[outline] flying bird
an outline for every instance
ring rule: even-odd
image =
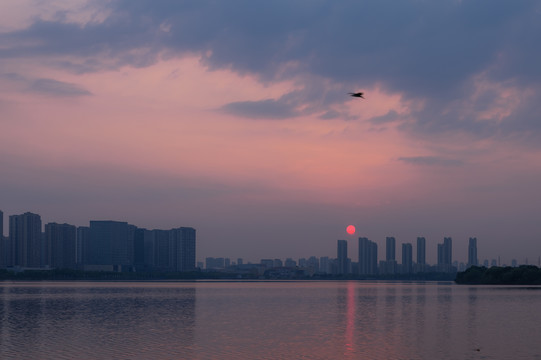
[[[365,99],[363,96],[364,93],[362,92],[358,92],[356,93],[348,93],[349,95],[353,97],[357,97]]]

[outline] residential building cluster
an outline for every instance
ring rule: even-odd
[[[244,264],[243,259],[239,258],[236,262],[226,258],[207,257],[205,263],[198,263],[198,267],[211,271],[227,271],[242,272],[255,271],[261,274],[271,271],[285,273],[295,271],[302,271],[303,275],[327,274],[334,275],[351,275],[370,276],[425,273],[431,272],[452,273],[465,270],[469,266],[478,265],[477,248],[477,239],[473,237],[469,239],[467,264],[457,262],[452,260],[452,238],[445,237],[442,243],[437,245],[437,264],[429,266],[426,262],[426,239],[422,237],[417,237],[415,262],[413,255],[413,243],[402,243],[402,260],[400,264],[396,258],[396,239],[392,237],[386,237],[385,246],[385,260],[378,260],[378,247],[377,243],[361,236],[358,240],[358,251],[357,262],[352,261],[348,254],[348,242],[344,240],[337,240],[337,258],[319,257],[302,258],[296,261],[288,257],[284,262],[280,259],[263,259],[257,264]]]
[[[9,215],[9,237],[3,237],[3,212],[0,210],[0,268],[15,269],[75,269],[87,271],[151,271],[178,272],[195,270],[196,246],[196,230],[190,227],[181,227],[168,230],[149,230],[119,221],[90,221],[88,226],[77,226],[68,224],[46,223],[42,232],[42,223],[40,215],[28,212],[20,215]]]

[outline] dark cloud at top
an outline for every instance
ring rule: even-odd
[[[541,3],[532,0],[516,1],[495,0],[489,3],[477,1],[410,1],[388,2],[364,1],[275,1],[271,2],[247,1],[165,1],[121,0],[94,5],[108,7],[109,15],[102,21],[83,24],[68,23],[61,19],[54,21],[37,20],[28,28],[0,35],[0,58],[50,56],[53,64],[75,72],[89,72],[129,65],[139,67],[151,65],[160,59],[197,53],[210,69],[230,69],[241,74],[248,73],[256,75],[263,83],[299,77],[310,83],[314,78],[325,79],[340,96],[328,96],[324,101],[307,95],[312,89],[305,87],[305,94],[287,102],[282,99],[253,102],[247,101],[226,105],[222,110],[246,116],[279,118],[297,114],[294,109],[304,105],[323,118],[335,117],[337,109],[328,108],[346,101],[342,93],[356,89],[368,88],[376,84],[388,91],[402,93],[406,99],[423,99],[426,107],[414,116],[419,120],[410,130],[420,132],[464,131],[492,136],[502,132],[523,131],[524,122],[517,118],[519,111],[500,122],[497,126],[476,123],[473,119],[457,119],[447,107],[449,103],[465,101],[469,97],[472,77],[482,73],[490,81],[531,89],[539,96],[541,79]],[[487,100],[480,99],[471,106],[473,110],[486,105]]]

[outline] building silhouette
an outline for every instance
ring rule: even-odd
[[[369,240],[365,237],[359,237],[358,241],[359,241],[358,251],[359,253],[359,275],[377,275],[377,266],[378,262],[377,253],[377,244]]]
[[[89,245],[90,233],[90,227],[82,226],[78,227],[77,226],[76,245],[76,261],[78,269],[82,269],[87,259],[87,255],[88,251],[87,246]]]
[[[438,263],[438,271],[445,272],[452,272],[452,237],[444,237],[444,241],[442,244],[438,244],[438,251],[437,255]]]
[[[343,274],[347,274],[348,272],[348,266],[347,245],[347,241],[345,240],[338,240],[337,243],[337,273],[342,275]]]
[[[41,218],[39,215],[28,212],[21,215],[13,215],[9,217],[9,234],[11,246],[11,256],[13,260],[12,265],[22,267],[39,268],[41,265],[42,243]]]
[[[170,229],[171,249],[172,258],[171,263],[173,271],[179,272],[186,271],[194,271],[196,268],[196,229],[189,227],[179,227],[181,228]]]
[[[416,248],[417,254],[416,260],[417,264],[417,272],[425,272],[426,268],[426,241],[424,237],[417,237],[417,250]]]
[[[396,255],[395,257],[396,249],[396,241],[394,237],[386,237],[386,261],[396,261]]]
[[[402,246],[402,272],[407,274],[411,274],[413,271],[413,267],[412,248],[412,244],[408,243],[403,243]]]
[[[47,258],[46,265],[52,268],[67,269],[76,269],[76,226],[67,224],[49,223],[45,225],[45,239]]]
[[[10,242],[8,237],[4,237],[4,226],[3,213],[0,209],[0,268],[5,268],[8,266],[13,266],[10,262],[11,256],[11,249]]]
[[[87,259],[84,266],[85,270],[110,271],[126,271],[130,265],[128,254],[128,248],[130,245],[128,239],[128,222],[108,221],[90,221],[90,234],[89,243],[87,247]]]
[[[477,249],[477,238],[475,237],[471,237],[469,238],[468,251],[468,267],[473,266],[477,266],[478,264]]]
[[[396,241],[394,237],[386,237],[386,260],[380,262],[380,273],[385,274],[395,274],[397,269],[396,254]]]

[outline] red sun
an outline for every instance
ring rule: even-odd
[[[354,234],[356,230],[354,226],[352,225],[348,225],[350,226],[347,226],[346,230],[348,234],[352,235]]]

